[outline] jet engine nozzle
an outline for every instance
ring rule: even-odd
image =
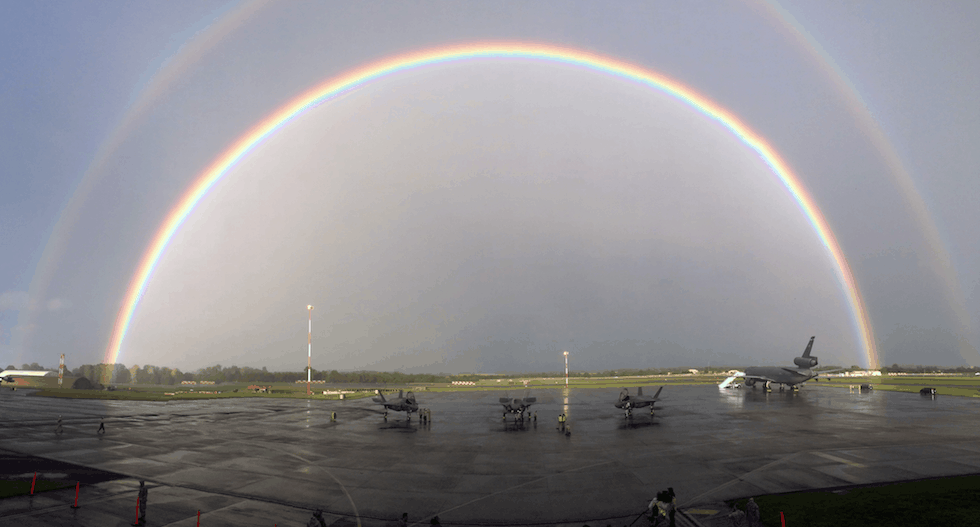
[[[810,368],[814,367],[818,364],[817,357],[810,356],[812,357],[798,357],[794,358],[794,363],[798,366],[802,368]]]

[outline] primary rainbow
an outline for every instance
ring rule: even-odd
[[[769,144],[726,110],[677,82],[631,64],[583,51],[546,45],[517,43],[477,43],[424,50],[381,60],[326,81],[301,94],[251,129],[224,152],[204,171],[168,215],[144,255],[130,284],[116,320],[103,363],[111,364],[116,362],[133,316],[148,282],[171,239],[195,207],[212,187],[255,148],[296,117],[324,102],[387,75],[424,66],[478,59],[510,59],[537,60],[565,64],[608,74],[639,83],[676,97],[729,130],[748,146],[757,152],[779,178],[795,199],[836,264],[836,272],[849,304],[860,348],[866,351],[869,367],[878,366],[878,357],[872,329],[859,290],[843,253],[825,219],[797,177]]]

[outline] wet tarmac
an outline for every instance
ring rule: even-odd
[[[162,403],[40,398],[0,393],[0,449],[96,468],[133,478],[83,486],[82,509],[68,511],[68,491],[55,491],[31,500],[14,498],[0,501],[0,518],[18,518],[17,525],[131,525],[137,478],[150,484],[149,525],[195,525],[195,510],[201,510],[202,525],[305,525],[313,509],[321,508],[328,525],[394,525],[404,512],[412,524],[428,525],[435,515],[443,525],[626,525],[642,511],[656,491],[672,486],[684,512],[680,524],[711,523],[724,499],[790,491],[980,473],[980,400],[890,392],[862,393],[810,384],[800,392],[719,389],[714,386],[667,386],[654,418],[641,409],[629,420],[613,406],[620,389],[536,389],[538,421],[503,420],[497,392],[415,393],[421,406],[432,410],[429,425],[393,412],[386,421],[371,400],[319,401],[250,398]],[[557,415],[567,413],[571,436],[557,431]],[[53,433],[58,414],[64,415],[64,434]],[[101,415],[106,415],[106,435],[96,434]]]

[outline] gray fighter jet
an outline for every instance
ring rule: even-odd
[[[379,390],[378,397],[371,399],[376,403],[381,404],[385,407],[384,420],[388,418],[388,410],[397,411],[405,411],[407,414],[407,420],[411,421],[411,412],[418,412],[418,405],[412,391],[404,395],[402,390],[400,390],[397,398],[387,399]]]
[[[630,396],[627,388],[623,388],[615,405],[617,408],[624,409],[626,418],[632,417],[633,409],[649,406],[651,418],[655,414],[655,404],[658,400],[663,387],[660,387],[653,397],[643,396],[642,387],[639,387],[636,396]]]
[[[517,414],[516,420],[522,421],[525,417],[524,413],[532,404],[536,402],[536,397],[529,397],[526,391],[524,398],[513,398],[513,399],[506,397],[499,398],[499,403],[504,407],[503,419],[506,419],[508,413]]]
[[[795,390],[803,383],[825,373],[837,370],[830,370],[817,372],[812,369],[818,365],[817,357],[810,355],[815,338],[812,336],[801,357],[794,358],[794,364],[798,367],[761,366],[746,368],[744,373],[745,385],[752,387],[761,382],[767,391],[771,391],[771,384],[775,383],[780,385],[780,390],[787,386]]]

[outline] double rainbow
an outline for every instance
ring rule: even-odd
[[[295,118],[316,106],[377,79],[402,71],[433,65],[471,60],[503,60],[512,59],[561,63],[623,78],[676,97],[729,130],[764,160],[793,196],[836,264],[835,270],[850,307],[859,347],[866,352],[869,367],[877,367],[878,359],[873,332],[859,290],[843,253],[825,219],[797,177],[769,144],[726,110],[677,82],[631,64],[582,51],[545,45],[516,43],[480,43],[475,44],[441,47],[397,56],[379,61],[326,81],[301,94],[255,126],[228,148],[201,174],[168,215],[144,255],[130,284],[116,320],[103,363],[111,364],[116,362],[136,309],[152,274],[173,236],[208,191],[255,148]]]

